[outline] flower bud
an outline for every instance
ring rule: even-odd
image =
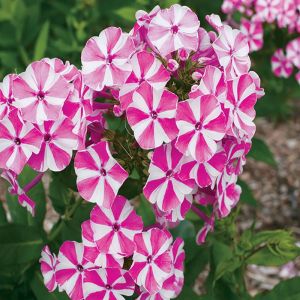
[[[169,71],[174,72],[178,69],[179,65],[177,61],[173,59],[169,59],[167,64],[167,68]]]
[[[197,71],[196,71],[192,73],[192,79],[196,81],[200,80],[202,78],[203,74]]]
[[[188,59],[189,55],[188,51],[186,49],[182,48],[178,50],[178,55],[180,60],[182,61],[186,61]]]

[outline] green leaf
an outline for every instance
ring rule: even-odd
[[[139,202],[138,206],[136,210],[137,214],[142,217],[144,225],[144,226],[148,226],[155,223],[155,217],[153,211],[152,206],[149,202],[144,196],[142,193],[139,197]]]
[[[258,206],[258,202],[257,201],[254,197],[251,189],[247,183],[240,179],[238,181],[238,185],[240,185],[242,189],[242,193],[240,199],[242,202],[248,204],[249,206],[256,207]]]
[[[263,293],[258,295],[253,299],[256,300],[299,300],[300,298],[300,277],[296,277],[285,281],[280,282],[273,290],[267,293]]]
[[[60,214],[62,215],[65,213],[66,207],[70,202],[72,195],[72,194],[71,190],[62,183],[59,177],[54,176],[53,179],[50,184],[49,189],[49,197],[55,210]]]
[[[38,60],[44,57],[46,49],[47,49],[48,39],[50,24],[49,20],[48,20],[46,21],[45,21],[40,31],[39,35],[35,44],[33,61],[34,60]]]
[[[27,194],[36,204],[35,210],[36,214],[34,217],[23,207],[19,204],[17,196],[7,193],[7,203],[13,222],[17,224],[34,225],[40,225],[43,223],[46,211],[46,198],[44,188],[42,182],[40,182],[27,193]],[[18,182],[22,188],[36,177],[37,173],[26,165],[22,172],[18,177]]]
[[[258,233],[252,237],[251,242],[256,248],[251,256],[247,259],[247,263],[251,264],[271,266],[277,266],[282,265],[294,259],[300,255],[300,248],[296,246],[296,241],[290,232],[282,230],[276,230],[272,231],[264,231]]]
[[[44,244],[43,235],[40,228],[31,226],[19,225],[13,225],[12,224],[8,225],[0,226],[0,239],[1,243],[0,252],[0,261],[1,269],[5,266],[15,265],[20,264],[30,263],[37,260],[40,256],[41,250]]]
[[[248,155],[248,157],[252,157],[254,159],[258,161],[261,161],[271,166],[275,167],[278,165],[277,164],[274,158],[273,154],[266,143],[262,140],[258,138],[253,138],[252,141],[252,147]]]

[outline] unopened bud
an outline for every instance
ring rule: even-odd
[[[186,61],[188,59],[189,55],[188,51],[186,49],[182,48],[178,50],[178,55],[180,60],[182,61]]]
[[[198,81],[202,78],[203,74],[197,71],[196,71],[192,73],[192,79],[196,81]]]
[[[169,71],[174,72],[179,68],[179,65],[177,61],[173,59],[169,59],[167,65],[167,67]]]

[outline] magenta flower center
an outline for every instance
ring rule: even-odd
[[[44,100],[45,94],[43,91],[39,91],[39,93],[37,95],[37,99],[41,101]]]
[[[153,120],[157,119],[158,115],[156,111],[152,111],[151,110],[150,115]]]
[[[14,140],[14,142],[16,145],[20,145],[21,143],[20,137],[19,139],[17,136]]]
[[[107,174],[106,170],[103,168],[101,168],[100,173],[102,176],[106,176]]]
[[[147,263],[150,264],[152,262],[153,258],[150,254],[147,258]]]
[[[197,122],[195,125],[195,129],[196,131],[200,131],[202,128],[202,123],[201,122]]]
[[[82,265],[78,264],[77,266],[77,270],[80,272],[82,272],[84,269]]]
[[[113,55],[109,54],[108,55],[106,59],[106,63],[108,64],[111,64],[113,59]]]
[[[178,33],[179,27],[177,25],[173,25],[171,28],[172,33],[174,34]]]
[[[111,290],[112,288],[112,286],[108,284],[104,287],[108,290]]]
[[[44,140],[45,142],[49,142],[51,139],[51,135],[48,133],[47,132],[44,136]]]
[[[11,97],[7,99],[7,103],[10,104],[12,104],[14,100],[14,98],[11,98]]]
[[[113,224],[113,229],[116,233],[117,232],[120,230],[120,225],[118,223],[114,223],[116,224]]]
[[[168,170],[166,173],[166,177],[169,178],[173,176],[173,170]]]

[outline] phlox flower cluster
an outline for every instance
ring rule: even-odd
[[[281,29],[286,28],[291,37],[285,49],[281,48],[276,50],[271,59],[272,70],[275,76],[279,77],[288,78],[293,74],[294,68],[296,68],[295,77],[300,85],[300,0],[224,0],[222,7],[222,11],[228,15],[227,20],[229,24],[235,23],[232,18],[233,12],[238,11],[244,15],[240,24],[240,30],[246,35],[251,52],[262,49],[264,40],[264,24],[274,24]]]
[[[133,29],[128,34],[115,27],[109,27],[89,39],[81,52],[82,70],[56,59],[43,59],[29,65],[24,73],[5,76],[0,89],[0,165],[2,175],[11,185],[10,192],[18,196],[20,204],[34,213],[34,202],[26,194],[41,178],[46,171],[63,171],[67,166],[74,167],[79,195],[85,200],[95,204],[89,219],[82,224],[82,242],[64,241],[56,257],[46,245],[42,253],[41,268],[46,286],[50,292],[56,288],[67,293],[71,299],[123,299],[134,294],[139,299],[167,300],[177,297],[183,285],[183,265],[184,261],[183,240],[173,239],[167,228],[177,226],[191,210],[198,216],[202,226],[197,235],[197,244],[203,244],[208,233],[214,230],[214,220],[226,217],[237,204],[241,193],[237,180],[243,169],[255,130],[255,104],[264,94],[258,75],[250,69],[249,46],[247,37],[239,30],[221,22],[219,16],[211,15],[206,18],[213,30],[207,31],[201,27],[197,15],[188,7],[176,4],[164,10],[157,6],[150,12],[138,11]],[[133,205],[140,205],[119,195],[120,189],[128,179],[137,181],[146,200],[151,203],[157,223],[145,228]],[[19,186],[17,178],[26,164],[38,172],[38,177],[24,187]],[[122,124],[123,131],[110,129],[108,116]]]
[[[125,299],[124,296],[131,296],[135,293],[139,299],[168,299],[175,298],[179,293],[183,284],[183,266],[185,254],[183,248],[183,241],[178,237],[174,242],[170,233],[166,229],[152,228],[144,231],[142,219],[138,216],[128,200],[121,196],[117,196],[111,208],[109,209],[96,205],[91,212],[90,219],[82,222],[82,242],[66,241],[61,245],[57,256],[51,253],[48,245],[43,249],[40,261],[46,287],[49,291],[53,291],[58,287],[59,291],[65,291],[71,299],[79,300],[84,299],[90,300],[97,299]]]

